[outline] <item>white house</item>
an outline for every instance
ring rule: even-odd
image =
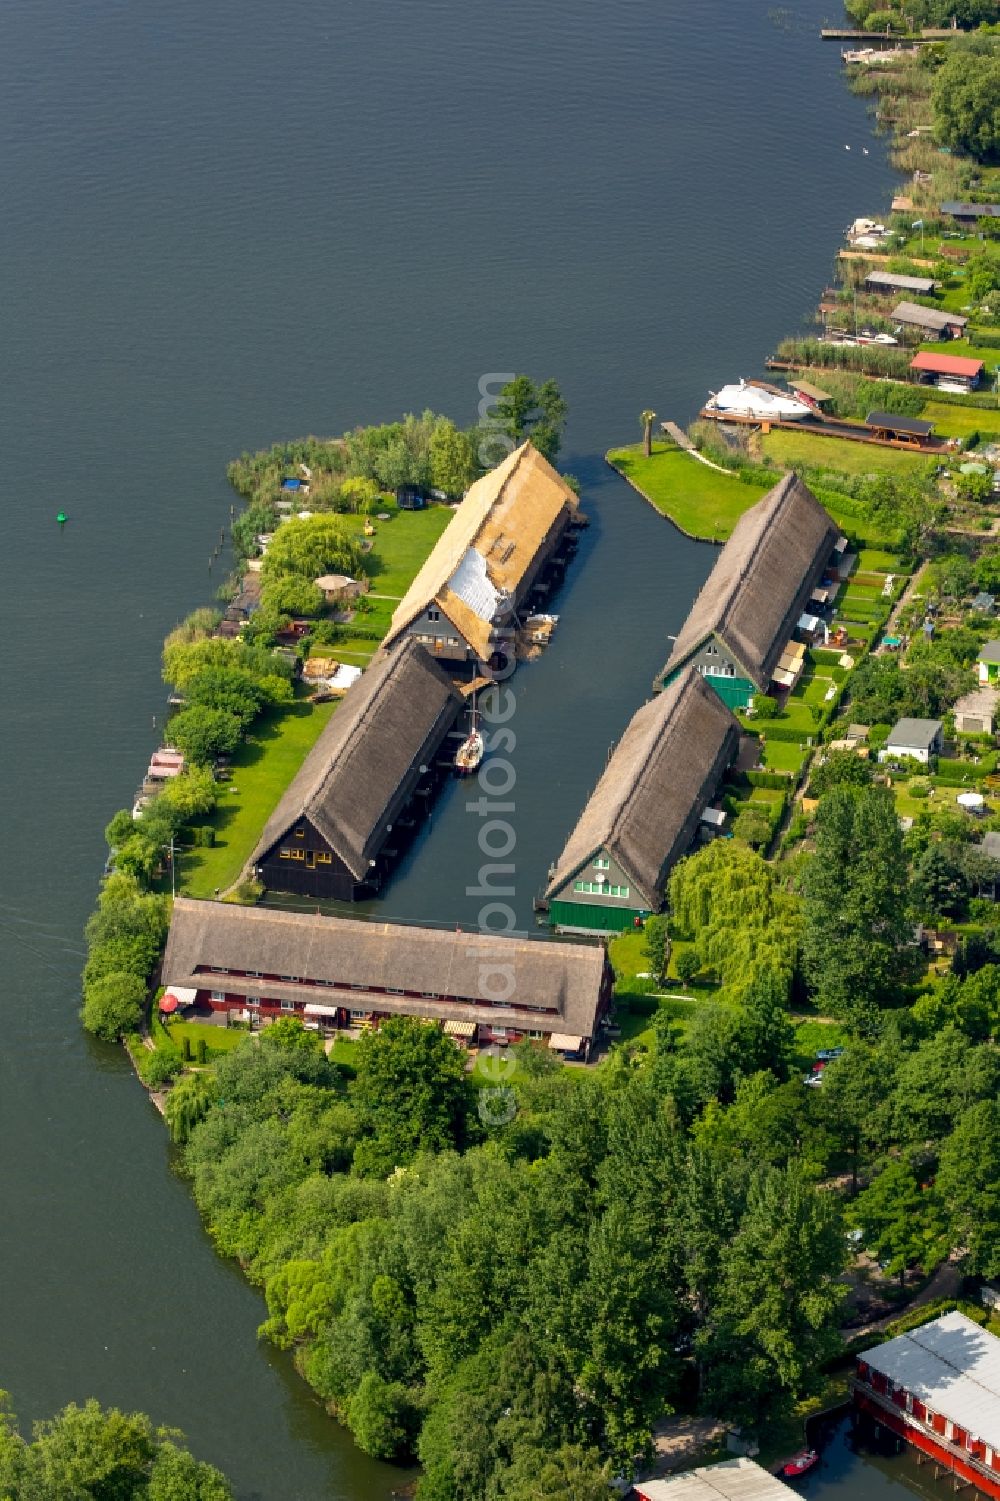
[[[884,748],[879,754],[880,762],[892,761],[902,757],[908,757],[926,764],[941,751],[943,742],[942,722],[938,720],[911,718],[904,718],[899,720],[890,733]]]

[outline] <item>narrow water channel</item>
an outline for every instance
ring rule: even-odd
[[[474,421],[481,375],[522,370],[559,379],[571,407],[565,466],[580,477],[592,522],[557,606],[563,620],[550,653],[517,676],[517,913],[530,924],[532,896],[712,563],[712,549],[685,541],[602,466],[606,447],[638,438],[640,409],[688,421],[711,386],[754,372],[778,336],[798,326],[827,279],[843,225],[887,204],[892,178],[861,104],[843,91],[837,53],[817,40],[825,2],[690,0],[547,0],[547,4],[317,0],[159,0],[8,0],[0,26],[0,261],[4,268],[0,426],[3,775],[0,779],[0,1380],[26,1421],[91,1394],[181,1425],[196,1450],[231,1473],[243,1499],[385,1501],[396,1473],[367,1460],[323,1414],[285,1360],[254,1340],[264,1306],[233,1267],[218,1261],[171,1166],[163,1130],[117,1051],[88,1044],[77,1027],[81,932],[101,872],[103,823],[131,797],[165,704],[156,661],[165,631],[216,588],[207,560],[232,503],[223,468],[231,454],[304,432],[329,433],[426,405]],[[453,789],[386,898],[386,914],[469,921],[478,853],[461,791]]]

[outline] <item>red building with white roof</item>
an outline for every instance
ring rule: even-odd
[[[866,1412],[963,1481],[1000,1501],[1000,1340],[959,1312],[952,1312],[861,1354],[853,1383],[856,1401]]]

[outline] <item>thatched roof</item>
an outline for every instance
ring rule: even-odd
[[[563,850],[546,893],[551,897],[599,852],[606,851],[628,876],[633,892],[652,910],[660,905],[670,866],[685,852],[702,812],[715,794],[722,771],[735,756],[739,741],[739,723],[714,691],[694,669],[690,669],[635,714]]]
[[[454,516],[395,611],[386,641],[389,645],[431,605],[440,609],[484,661],[491,655],[491,629],[500,595],[516,598],[523,580],[528,576],[539,550],[563,514],[576,512],[578,499],[554,468],[528,441],[470,487]]]
[[[398,651],[373,663],[354,685],[334,713],[268,821],[251,858],[254,864],[303,817],[308,819],[359,882],[364,879],[387,826],[407,800],[418,777],[420,765],[429,763],[455,722],[462,706],[461,696],[420,644],[408,639]]]
[[[838,530],[818,501],[796,474],[789,474],[740,518],[683,625],[665,669],[666,675],[676,670],[713,635],[718,637],[761,692],[766,690],[784,648],[837,540]]]
[[[389,1012],[551,1030],[587,1037],[593,1034],[605,971],[603,946],[328,917],[180,898],[175,901],[162,971],[166,983],[283,1000],[323,1002]],[[217,970],[258,970],[261,976],[286,976],[286,980],[211,974]],[[526,1006],[544,1008],[550,1016],[514,1009]],[[509,999],[510,1005],[490,1004],[494,996]],[[506,998],[508,973],[514,988]],[[336,988],[314,983],[335,980]],[[412,995],[382,993],[389,988]]]

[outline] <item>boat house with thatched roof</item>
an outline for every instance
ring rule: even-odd
[[[416,637],[432,655],[454,665],[490,661],[499,655],[503,640],[512,634],[514,616],[526,605],[532,609],[556,580],[566,560],[565,532],[579,514],[578,498],[554,468],[528,441],[472,485],[395,611],[386,640],[388,648],[403,637]]]
[[[456,1040],[470,1044],[534,1039],[558,1051],[586,1058],[612,997],[613,977],[602,945],[364,921],[182,898],[175,900],[162,970],[165,985],[196,992],[195,1006],[261,1024],[287,1013],[325,1030],[377,1026],[385,1016],[406,1015],[440,1023]]]
[[[789,474],[740,518],[685,621],[655,688],[668,686],[688,666],[696,667],[730,708],[745,708],[756,693],[766,693],[813,591],[822,580],[838,537],[838,529],[808,488],[795,474]]]
[[[739,752],[740,728],[732,713],[695,670],[688,668],[658,697],[640,708],[626,730],[552,872],[546,892],[551,924],[562,931],[620,932],[661,907],[671,866],[691,848],[704,814]]]
[[[353,900],[372,895],[381,885],[397,851],[426,809],[437,776],[441,774],[441,748],[462,710],[463,701],[456,688],[416,641],[405,641],[401,649],[373,664],[345,695],[272,814],[251,857],[256,875],[271,889],[309,896]]]

